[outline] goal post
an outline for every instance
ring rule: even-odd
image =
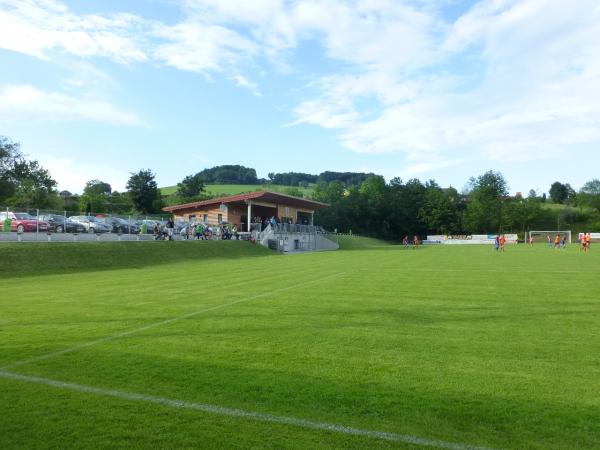
[[[549,235],[551,242],[553,245],[556,235],[560,235],[561,237],[565,237],[565,241],[567,244],[572,243],[572,235],[571,230],[556,230],[546,231],[532,230],[525,233],[525,242],[529,243],[530,236],[534,243],[547,243],[548,239]]]

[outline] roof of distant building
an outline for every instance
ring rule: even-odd
[[[239,194],[200,201],[177,205],[168,206],[163,208],[164,211],[174,212],[178,210],[199,209],[203,207],[209,207],[215,205],[243,202],[254,200],[259,200],[267,202],[281,204],[309,209],[321,209],[329,206],[328,204],[271,191],[256,191],[243,194]]]

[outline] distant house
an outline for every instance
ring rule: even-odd
[[[217,224],[226,222],[237,226],[239,231],[249,231],[248,222],[248,217],[252,218],[250,223],[256,222],[255,218],[268,218],[275,217],[280,221],[313,225],[313,215],[316,210],[328,207],[328,205],[323,203],[269,191],[257,191],[244,194],[234,195],[167,207],[162,210],[172,213],[176,220],[191,221],[198,221],[213,224]]]
[[[64,190],[59,192],[59,196],[63,198],[70,197],[73,195],[72,193],[66,190]]]

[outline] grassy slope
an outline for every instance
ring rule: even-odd
[[[544,449],[599,448],[600,366],[598,362],[600,313],[598,300],[600,253],[556,252],[544,248],[510,247],[504,256],[482,246],[424,248],[417,251],[376,245],[373,249],[258,258],[191,260],[162,266],[23,278],[3,278],[0,300],[0,365],[61,349],[198,310],[273,291],[271,295],[16,368],[16,372],[84,384],[401,433],[491,447]],[[0,378],[0,448],[95,447],[334,448],[413,448],[405,445],[217,416],[60,390]],[[312,280],[311,284],[281,291],[294,283]]]
[[[206,192],[213,195],[220,195],[218,194],[230,195],[261,190],[267,190],[279,192],[283,192],[291,186],[277,185],[253,185],[219,184],[208,184],[204,187]],[[175,193],[177,188],[176,186],[169,186],[160,188],[162,195],[171,195]],[[313,191],[311,187],[306,188],[298,187],[299,190],[304,193],[309,193]]]
[[[0,260],[0,279],[15,276],[27,276],[43,274],[107,270],[123,268],[140,268],[189,261],[251,257],[271,255],[271,251],[244,241],[175,241],[171,242],[167,241],[133,241],[135,242],[75,243],[13,243],[1,245],[2,256]]]

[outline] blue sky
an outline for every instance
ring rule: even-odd
[[[568,182],[577,189],[586,181],[600,176],[600,10],[597,0],[491,0],[471,1],[449,0],[247,0],[162,0],[116,1],[0,0],[0,133],[22,143],[23,151],[49,169],[61,188],[80,193],[86,181],[97,178],[122,191],[130,172],[151,167],[160,185],[174,185],[185,176],[217,164],[241,164],[253,167],[265,178],[268,172],[298,171],[317,173],[326,170],[375,172],[387,177],[435,179],[441,184],[462,188],[468,179],[491,169],[503,172],[512,191],[547,191],[552,181]]]

